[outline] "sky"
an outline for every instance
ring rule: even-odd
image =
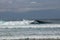
[[[31,15],[30,16],[33,14],[36,10],[37,12],[40,11],[39,14],[42,15],[42,16],[45,15],[46,16],[46,18],[50,18],[51,15],[52,15],[51,19],[53,17],[54,18],[56,17],[56,18],[59,18],[60,15],[59,14],[60,14],[60,0],[0,0],[0,14],[1,14],[1,12],[15,12],[17,14],[18,12],[20,14],[22,13],[23,14],[22,16],[25,15],[25,16],[28,16],[27,13],[30,13]],[[45,9],[46,13],[41,13],[41,11],[44,12]],[[48,13],[47,12],[49,10],[49,11],[52,11],[51,13],[48,12]],[[55,13],[53,13],[54,11],[51,10],[55,10],[56,11]],[[38,17],[38,13],[34,13],[37,14],[35,17],[37,16]],[[47,16],[47,14],[50,15],[50,16]],[[33,13],[30,13],[31,12],[33,11]],[[33,15],[31,18],[34,17]],[[57,9],[58,11],[56,11]],[[4,14],[2,14],[3,16]],[[59,12],[58,11],[59,11]],[[25,13],[25,14],[24,14]],[[7,15],[7,14],[6,14]],[[53,15],[52,14],[53,14]],[[56,14],[57,14],[57,15]],[[56,16],[55,15],[56,15]],[[43,18],[43,17],[42,18]]]
[[[55,9],[60,8],[60,0],[0,0],[0,12],[9,11],[21,12],[34,10],[42,10],[51,9]]]

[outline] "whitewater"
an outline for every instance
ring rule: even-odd
[[[22,21],[0,21],[0,28],[43,28],[47,27],[51,28],[56,27],[60,27],[60,24],[54,23],[47,24],[49,23],[43,24],[31,24],[27,21],[28,22]]]
[[[56,27],[60,27],[60,24],[38,24],[40,25],[37,24],[35,25],[0,25],[0,28],[44,28],[48,27],[51,28]]]
[[[60,28],[56,27],[58,28],[0,28],[0,39],[24,39],[26,38],[35,39],[33,38],[38,39],[50,39],[48,38],[53,39],[60,39]]]
[[[0,21],[0,38],[1,40],[4,39],[8,39],[6,40],[11,39],[21,39],[30,38],[34,38],[38,39],[41,38],[39,39],[48,38],[52,38],[56,39],[59,38],[60,40],[60,23],[48,23],[44,24],[46,23],[42,24],[41,23],[39,24],[29,24],[35,20],[31,21],[27,20],[28,21],[25,20],[23,21]],[[60,21],[59,20],[59,22],[60,22]]]

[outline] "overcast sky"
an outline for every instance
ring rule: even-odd
[[[33,19],[33,18],[36,18],[37,19],[37,18],[39,19],[42,18],[42,19],[45,19],[45,18],[60,18],[60,0],[0,0],[0,18],[2,18],[2,19],[9,19],[10,18],[11,19],[15,18],[16,20],[17,18],[21,18],[22,19],[22,18],[28,18],[29,19],[30,18],[31,19],[32,18]],[[5,12],[10,12],[10,13],[5,13]],[[1,13],[1,12],[4,12],[4,13]],[[14,14],[13,12],[15,12]],[[12,13],[11,12],[12,12]]]
[[[60,7],[60,0],[0,0],[0,12],[10,11],[21,12],[29,11],[36,10],[41,10],[54,9],[59,9]]]

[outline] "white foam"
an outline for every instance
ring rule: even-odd
[[[5,21],[0,21],[0,25],[27,25],[31,23],[32,22],[34,22],[34,20],[24,20],[22,21],[11,21],[3,22]]]
[[[60,27],[60,24],[31,24],[29,25],[0,25],[0,28],[44,28],[48,27],[51,28],[56,27]]]
[[[23,39],[27,38],[34,39],[32,38],[39,39],[45,39],[43,38],[47,39],[49,38],[53,39],[51,38],[58,39],[59,38],[60,40],[60,36],[16,36],[12,37],[0,37],[0,39]]]
[[[21,21],[6,21],[8,22],[4,21],[0,21],[0,28],[40,28],[51,27],[49,28],[54,27],[60,27],[60,24],[31,24],[29,23],[34,22],[34,20],[30,21],[28,20],[25,20]]]

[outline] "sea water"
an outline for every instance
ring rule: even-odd
[[[60,38],[60,27],[57,27],[57,26],[55,27],[52,26],[52,28],[49,27],[42,27],[42,28],[1,28],[2,26],[0,26],[0,39],[21,39],[21,38]],[[0,22],[0,25],[5,22]],[[60,23],[55,23],[55,24],[59,24],[60,25]],[[46,24],[43,24],[42,26]],[[11,27],[8,25],[8,27]],[[59,21],[60,22],[60,21]],[[54,23],[53,24],[54,24]],[[16,27],[17,27],[17,26]],[[28,26],[29,27],[29,26]]]
[[[23,38],[23,37],[29,37],[30,36],[31,38],[34,38],[33,36],[35,36],[37,37],[39,36],[42,37],[42,36],[45,36],[46,37],[48,36],[48,37],[51,36],[52,38],[53,36],[57,36],[57,37],[60,36],[60,28],[2,28],[0,29],[0,38],[3,38],[4,39],[4,38],[7,38],[9,37],[14,39],[14,37],[18,37],[19,39],[21,37]],[[31,36],[32,36],[32,37]]]

